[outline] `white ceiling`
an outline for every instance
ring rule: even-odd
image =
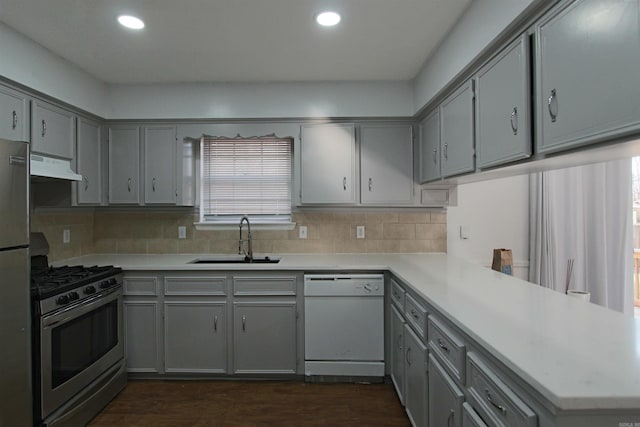
[[[66,59],[100,80],[109,83],[241,82],[411,80],[472,0],[1,0],[0,5],[0,21]],[[314,15],[325,8],[340,12],[343,20],[337,28],[321,28],[313,22]],[[136,14],[146,22],[146,28],[138,33],[120,27],[115,20],[122,13]]]

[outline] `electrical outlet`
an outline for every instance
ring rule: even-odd
[[[181,239],[186,239],[186,227],[184,226],[178,226],[178,238]]]
[[[70,230],[68,229],[64,229],[63,232],[63,243],[66,244],[70,243]]]
[[[365,226],[357,226],[356,229],[356,238],[359,239],[364,239],[365,237]]]
[[[307,239],[307,226],[300,226],[299,229],[299,238],[302,239]]]

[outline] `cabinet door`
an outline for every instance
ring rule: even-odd
[[[158,305],[156,301],[125,301],[123,305],[124,309],[125,335],[125,351],[128,372],[159,372],[160,358],[158,340]]]
[[[77,145],[77,171],[82,177],[82,181],[75,184],[78,204],[100,204],[102,201],[102,165],[101,142],[101,127],[98,123],[79,117],[78,122]]]
[[[464,400],[464,394],[436,360],[430,353],[429,358],[429,425],[434,426],[460,427],[462,419],[462,407]]]
[[[420,184],[441,178],[440,161],[440,116],[439,109],[436,109],[425,118],[419,125],[419,136],[420,144],[419,148],[420,158]]]
[[[408,325],[404,325],[404,331],[405,351],[404,355],[406,364],[405,367],[405,403],[406,411],[413,425],[417,427],[426,426],[428,418],[427,367],[427,351],[426,347]]]
[[[361,150],[361,203],[366,204],[410,204],[413,199],[413,154],[412,127],[408,125],[362,125],[360,134]]]
[[[0,138],[16,141],[29,141],[29,128],[28,101],[25,95],[11,89],[0,86]]]
[[[391,363],[391,378],[401,403],[404,403],[404,382],[405,370],[404,347],[404,327],[405,323],[403,317],[393,305],[391,308],[390,331],[391,335],[390,339],[392,348],[390,353]]]
[[[305,204],[354,204],[357,199],[355,130],[352,124],[333,124],[329,125],[316,125],[302,126],[301,157],[301,201]]]
[[[223,373],[227,372],[227,337],[226,302],[165,302],[165,313],[164,317],[165,331],[165,372]]]
[[[109,204],[135,204],[139,203],[140,149],[140,142],[139,127],[135,126],[110,127],[108,140],[109,158]]]
[[[297,358],[296,345],[296,302],[234,302],[234,373],[264,373],[295,374]]]
[[[531,139],[529,62],[528,37],[523,35],[480,70],[476,77],[476,115],[475,128],[476,132],[477,164],[479,168],[494,166],[531,156]]]
[[[73,159],[75,142],[75,114],[50,104],[35,99],[32,104],[31,151],[38,153],[46,154],[66,159]]]
[[[469,81],[453,92],[440,106],[441,124],[441,168],[443,177],[448,177],[474,171],[474,138],[473,115],[473,98],[472,81]]]
[[[538,115],[536,145],[539,152],[550,152],[604,140],[640,129],[640,87],[637,80],[640,70],[640,2],[620,0],[579,0],[556,10],[540,21],[536,29],[536,106]]]
[[[144,127],[144,175],[145,173],[144,195],[145,203],[150,204],[176,204],[176,128],[173,126],[160,126],[156,127]]]

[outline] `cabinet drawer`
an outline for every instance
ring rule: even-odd
[[[469,403],[465,402],[463,404],[462,427],[488,427]]]
[[[475,353],[470,352],[467,359],[468,386],[470,401],[475,409],[489,426],[506,427],[537,427],[537,416]]]
[[[427,312],[425,308],[417,302],[414,298],[407,294],[405,300],[405,304],[404,315],[408,322],[415,330],[422,340],[426,340],[426,324]]]
[[[214,277],[165,277],[164,283],[165,289],[164,288],[165,295],[219,295],[223,296],[226,295],[226,276],[218,276]]]
[[[463,384],[465,379],[465,360],[466,350],[464,342],[453,332],[432,316],[428,316],[428,334],[429,340],[428,345],[431,351],[442,363],[446,370]]]
[[[391,288],[391,299],[394,305],[402,312],[404,311],[405,297],[405,292],[403,288],[393,279],[390,280]]]
[[[158,283],[157,277],[125,277],[123,280],[123,291],[124,295],[132,295],[155,296],[157,295],[158,291],[157,285]]]
[[[233,296],[256,295],[292,296],[296,295],[297,280],[295,276],[281,276],[277,277],[233,277]]]

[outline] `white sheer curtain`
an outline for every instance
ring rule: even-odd
[[[568,259],[574,259],[573,274],[570,288],[590,292],[592,302],[628,314],[633,314],[633,260],[631,159],[603,163],[532,174],[530,178],[530,281],[564,293]]]

